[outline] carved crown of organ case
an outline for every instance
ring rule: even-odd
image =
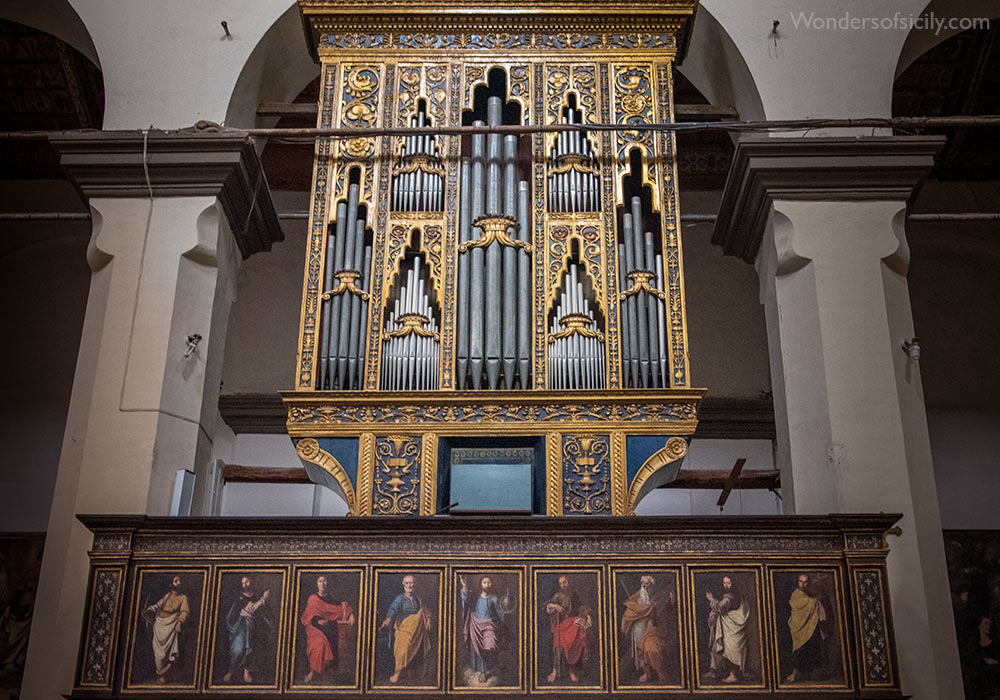
[[[674,142],[671,132],[628,127],[672,122],[672,69],[684,50],[697,0],[434,3],[299,0],[308,39],[321,68],[319,127],[360,130],[357,136],[317,138],[295,390],[283,394],[288,410],[287,427],[312,478],[341,492],[355,515],[432,515],[447,506],[447,470],[452,449],[533,449],[535,511],[550,514],[629,514],[646,491],[673,478],[697,422],[697,407],[704,390],[690,388]],[[532,130],[543,125],[580,125],[576,129]]]

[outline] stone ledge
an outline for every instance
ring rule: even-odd
[[[170,132],[150,132],[146,144],[142,132],[95,131],[54,136],[49,141],[59,154],[61,166],[85,199],[149,197],[150,186],[155,197],[210,196],[218,197],[244,259],[256,252],[269,251],[273,242],[282,241],[283,237],[260,160],[251,139],[241,134]],[[146,167],[142,164],[145,149]],[[149,184],[145,177],[148,168]]]
[[[725,254],[738,256],[752,264],[756,258],[774,200],[845,201],[872,200],[906,200],[917,183],[926,176],[934,164],[934,158],[945,142],[944,136],[891,137],[743,138],[737,144],[734,159],[728,175],[711,243],[724,247]]]

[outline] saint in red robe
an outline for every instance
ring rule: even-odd
[[[339,658],[349,646],[349,634],[338,632],[339,622],[349,620],[353,613],[348,603],[333,603],[329,597],[321,597],[317,594],[311,594],[307,601],[307,605],[300,618],[301,623],[305,626],[307,638],[307,655],[311,671],[321,673],[328,668],[335,666]]]

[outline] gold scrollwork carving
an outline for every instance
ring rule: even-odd
[[[419,512],[419,497],[422,478],[421,477],[420,459],[422,451],[420,438],[406,435],[391,435],[384,438],[375,438],[375,464],[373,514],[382,515],[413,515]]]
[[[633,514],[638,498],[643,486],[651,476],[665,466],[684,457],[687,453],[688,443],[683,437],[670,437],[664,447],[657,451],[646,460],[633,478],[629,489],[628,506],[628,514]]]
[[[471,249],[480,247],[487,248],[494,242],[506,247],[521,248],[530,253],[532,249],[531,244],[526,241],[512,240],[507,233],[507,228],[518,226],[515,218],[505,215],[484,215],[477,218],[472,222],[474,226],[481,227],[484,233],[478,240],[472,240],[461,243],[458,247],[459,252],[463,253]]]
[[[403,157],[403,164],[395,168],[393,172],[393,176],[416,172],[421,172],[442,177],[444,176],[445,172],[441,164],[440,159],[429,157],[423,154],[411,154]]]
[[[633,284],[629,289],[620,293],[619,299],[624,300],[631,296],[643,291],[660,299],[666,301],[666,296],[663,291],[658,290],[650,285],[650,280],[656,276],[654,272],[647,270],[634,270],[627,275]]]
[[[338,283],[334,289],[325,291],[320,297],[324,300],[328,300],[343,293],[348,292],[357,296],[365,301],[369,301],[369,294],[360,289],[357,285],[357,281],[361,278],[361,273],[356,270],[346,269],[335,272],[334,276]]]
[[[353,158],[359,159],[371,155],[374,149],[374,139],[366,137],[357,137],[347,141],[345,147],[347,154]]]
[[[549,171],[549,176],[574,171],[599,177],[601,173],[595,168],[588,165],[588,157],[574,153],[568,153],[561,156],[557,159],[558,165]]]
[[[620,516],[629,514],[626,495],[627,481],[627,468],[626,437],[624,432],[616,431],[611,434],[612,499],[612,515]]]
[[[562,449],[564,489],[563,494],[563,513],[591,515],[611,512],[610,467],[609,461],[610,449],[607,435],[600,436],[590,435],[573,435],[564,437]]]
[[[563,329],[548,336],[548,343],[553,343],[558,339],[564,338],[577,334],[589,338],[595,338],[604,343],[604,334],[589,327],[592,321],[587,315],[574,313],[563,316],[560,320]]]
[[[296,452],[300,458],[319,467],[331,475],[340,487],[350,515],[359,515],[357,498],[349,477],[337,459],[332,455],[321,448],[317,440],[312,438],[306,438],[299,441],[296,445]]]
[[[422,314],[414,312],[403,314],[395,321],[402,326],[385,333],[383,337],[383,342],[386,342],[393,338],[398,338],[405,337],[411,334],[415,334],[420,337],[430,338],[436,341],[440,340],[439,334],[424,327],[430,323],[430,319]]]

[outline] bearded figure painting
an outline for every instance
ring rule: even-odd
[[[681,666],[678,574],[676,570],[649,570],[639,571],[617,570],[613,572],[616,622],[616,667],[618,687],[682,687]]]
[[[594,571],[536,571],[534,583],[536,600],[535,683],[537,687],[600,687],[603,683],[602,645],[599,612],[601,608],[600,572]]]
[[[696,620],[695,630],[697,651],[696,662],[698,684],[702,686],[760,687],[765,683],[761,673],[763,648],[761,629],[761,613],[758,570],[740,570],[735,568],[693,572],[693,591]]]
[[[455,643],[453,681],[456,688],[521,688],[520,642],[521,616],[521,584],[519,571],[488,571],[456,572],[455,591],[454,637]]]
[[[128,685],[133,688],[154,687],[190,688],[194,686],[196,670],[206,576],[205,570],[155,570],[140,571],[138,583],[140,601],[134,625],[128,677]]]

